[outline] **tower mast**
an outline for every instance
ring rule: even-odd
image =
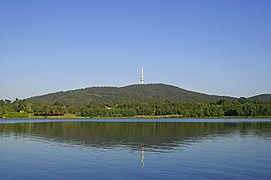
[[[140,80],[141,84],[144,84],[144,78],[145,80],[144,75],[144,70],[142,66],[142,70]]]

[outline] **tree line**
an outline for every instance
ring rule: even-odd
[[[15,101],[4,100],[0,100],[0,117],[8,117],[12,118],[19,117],[29,117],[29,114],[43,116],[73,114],[78,116],[89,117],[123,117],[146,116],[157,116],[176,115],[182,117],[213,117],[236,116],[244,117],[249,116],[271,116],[271,102],[265,102],[257,100],[253,101],[244,98],[240,98],[236,101],[231,101],[223,99],[216,102],[183,102],[161,101],[163,100],[149,102],[135,101],[113,101],[109,102],[91,101],[87,104],[75,105],[68,105],[57,102],[53,103],[42,103],[16,99]]]

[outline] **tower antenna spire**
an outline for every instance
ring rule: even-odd
[[[142,66],[142,68],[140,80],[141,84],[144,84],[145,77],[144,76],[144,70]]]

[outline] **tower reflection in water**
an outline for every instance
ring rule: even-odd
[[[142,145],[141,154],[141,167],[144,168],[144,145]]]

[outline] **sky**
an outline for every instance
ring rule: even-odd
[[[0,74],[1,80],[0,99],[20,99],[48,93],[97,86],[123,86],[140,83],[141,66],[144,66],[145,78],[145,83],[163,83],[202,93],[240,97],[248,97],[264,93],[271,93],[271,0],[265,0],[107,0],[0,0]]]

